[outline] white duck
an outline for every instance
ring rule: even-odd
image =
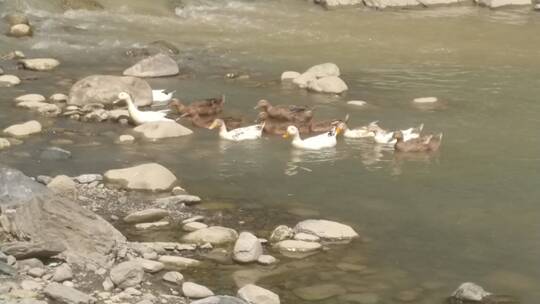
[[[152,90],[152,96],[153,102],[162,103],[164,103],[169,101],[172,99],[173,95],[176,91],[172,91],[168,92],[168,91],[163,89],[161,90]]]
[[[121,92],[118,96],[118,100],[113,103],[116,103],[120,101],[125,101],[127,104],[129,114],[134,123],[138,125],[150,122],[167,121],[175,121],[166,117],[168,110],[158,111],[140,111],[134,103],[130,94],[125,92]]]
[[[396,140],[394,137],[394,131],[388,131],[381,128],[376,124],[370,124],[369,128],[374,134],[374,139],[376,143],[383,144],[395,144]],[[423,128],[423,124],[419,125],[421,126],[416,127],[412,127],[404,130],[400,130],[403,135],[404,142],[412,139],[419,138],[421,132]]]
[[[221,138],[232,141],[237,141],[235,142],[246,140],[253,140],[261,138],[264,127],[264,123],[235,129],[228,131],[224,122],[222,119],[215,119],[209,127],[209,129],[213,129],[219,127],[220,129],[219,134]]]
[[[293,146],[300,149],[317,150],[334,147],[337,144],[336,137],[341,131],[341,126],[334,126],[331,131],[318,135],[304,139],[301,138],[299,132],[298,128],[294,126],[288,126],[287,131],[282,137],[287,138],[290,136],[293,138],[292,143]]]

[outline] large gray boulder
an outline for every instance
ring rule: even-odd
[[[2,168],[0,172],[0,205],[10,207],[12,211],[2,215],[2,225],[14,238],[30,242],[34,244],[43,243],[54,244],[58,243],[66,249],[62,254],[66,256],[68,263],[73,264],[91,263],[106,266],[109,259],[108,255],[118,244],[126,241],[125,237],[111,225],[93,212],[66,198],[57,196],[43,186],[32,180],[16,170]],[[3,181],[7,181],[4,185]]]
[[[96,299],[78,290],[71,287],[68,287],[58,283],[51,283],[43,290],[44,294],[48,297],[55,301],[55,303],[64,304],[91,304],[96,302]]]
[[[233,252],[233,259],[238,262],[245,263],[256,262],[259,257],[263,253],[263,249],[261,244],[259,240],[256,236],[249,232],[241,232],[235,244]]]
[[[176,183],[177,179],[173,173],[162,165],[155,163],[148,163],[128,168],[108,170],[104,175],[106,181],[110,183],[116,184],[124,188],[134,190],[144,190],[155,191],[168,190]]]
[[[99,103],[109,105],[116,101],[120,92],[126,92],[131,95],[135,104],[139,106],[146,106],[152,104],[152,90],[150,86],[146,81],[139,78],[131,77],[125,77],[106,75],[93,75],[82,79],[75,83],[70,90],[68,104],[82,106],[93,103]]]
[[[452,294],[451,296],[459,300],[480,302],[486,297],[492,294],[486,291],[480,286],[474,283],[470,282],[465,282],[460,285]]]
[[[156,77],[173,76],[179,74],[179,70],[178,65],[176,61],[167,55],[162,53],[157,54],[152,56],[144,59],[124,71],[123,75],[127,76],[142,77]]]

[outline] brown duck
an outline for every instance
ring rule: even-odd
[[[257,104],[256,109],[260,109],[265,112],[267,112],[270,118],[278,120],[293,122],[303,122],[307,121],[311,119],[313,115],[312,111],[310,111],[308,107],[304,106],[288,105],[281,105],[275,106],[271,105],[268,100],[262,99]]]
[[[207,128],[211,125],[214,120],[218,118],[217,115],[206,115],[202,116],[198,114],[195,110],[191,109],[185,113],[181,116],[190,119],[192,124],[197,127],[202,128]],[[242,126],[243,118],[227,117],[221,117],[225,124],[228,129],[234,129],[238,128]]]
[[[175,109],[179,114],[188,116],[196,113],[201,116],[210,115],[215,115],[221,113],[223,109],[223,105],[225,102],[225,96],[223,95],[218,98],[210,98],[202,100],[195,101],[188,105],[184,105],[179,99],[173,98],[169,103],[169,107]]]
[[[279,135],[283,135],[287,133],[287,127],[291,125],[296,126],[301,133],[305,134],[310,133],[309,125],[304,124],[287,122],[274,119],[270,118],[269,114],[266,112],[260,112],[258,116],[257,123],[265,122],[264,127],[264,132],[270,134]]]
[[[433,135],[428,135],[406,141],[404,141],[402,131],[397,131],[393,133],[393,138],[397,140],[394,146],[395,151],[402,152],[434,152],[438,150],[442,142],[442,138],[443,134],[441,133],[435,136]]]

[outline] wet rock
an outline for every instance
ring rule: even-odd
[[[281,226],[276,227],[272,233],[270,237],[270,242],[272,243],[276,243],[287,239],[291,239],[294,235],[294,234],[293,230],[289,227],[284,225],[279,225]]]
[[[139,262],[143,268],[144,271],[148,273],[155,273],[160,271],[164,269],[165,267],[165,265],[163,263],[156,261],[144,259],[137,259],[137,262]]]
[[[338,285],[334,284],[322,284],[306,287],[298,288],[293,290],[293,293],[300,298],[304,300],[311,301],[315,301],[322,300],[341,295],[346,293],[346,290],[342,287]]]
[[[133,167],[122,169],[109,170],[104,175],[107,182],[119,185],[127,189],[136,190],[145,190],[156,191],[167,190],[171,188],[177,180],[176,176],[166,168],[156,163],[149,163]]]
[[[316,3],[323,5],[324,7],[331,8],[345,6],[351,6],[364,4],[362,0],[320,0]]]
[[[317,65],[310,68],[305,72],[299,76],[292,81],[301,88],[307,88],[309,83],[310,82],[316,80],[320,78],[335,76],[340,76],[340,70],[338,66],[333,63],[325,63]]]
[[[141,283],[144,275],[144,270],[140,263],[136,261],[127,261],[129,262],[124,262],[117,265],[111,269],[110,274],[111,281],[118,287],[123,289],[135,286]]]
[[[438,102],[438,98],[436,97],[419,97],[421,98],[417,98],[413,99],[413,102],[422,104],[427,103],[434,103]]]
[[[23,270],[27,270],[31,268],[43,268],[45,267],[42,261],[36,258],[25,258],[23,259],[19,259],[19,262],[18,260],[17,265],[18,269]]]
[[[279,304],[280,302],[279,296],[273,292],[258,286],[252,284],[248,284],[239,289],[237,295],[240,298],[251,304]]]
[[[141,223],[135,225],[135,228],[139,230],[143,230],[150,229],[158,228],[162,227],[167,226],[170,224],[168,221],[158,221],[160,222]]]
[[[46,270],[40,267],[34,267],[36,268],[32,268],[27,271],[27,274],[33,277],[37,278],[41,278],[46,272]]]
[[[182,224],[186,224],[194,222],[200,222],[204,221],[205,217],[201,215],[197,215],[189,218],[182,221]]]
[[[475,0],[479,5],[488,6],[486,7],[493,8],[497,8],[507,6],[531,5],[533,1],[529,0]]]
[[[342,240],[350,240],[359,236],[351,227],[337,222],[325,220],[306,220],[297,224],[294,229],[295,233],[306,233],[315,235],[325,240],[339,241]]]
[[[309,242],[319,242],[320,240],[320,238],[318,236],[310,234],[304,233],[298,233],[294,235],[294,240],[304,241]]]
[[[10,141],[4,138],[0,138],[0,150],[7,148],[9,148],[11,145]]]
[[[84,115],[81,120],[84,122],[101,122],[106,120],[109,119],[108,111],[107,111],[103,109],[98,109]]]
[[[238,235],[236,231],[232,229],[218,226],[213,226],[206,228],[195,231],[188,234],[181,239],[186,242],[198,244],[202,244],[209,243],[213,245],[217,245],[235,242],[238,237]]]
[[[178,272],[174,271],[170,271],[170,272],[165,273],[162,278],[164,281],[175,284],[179,285],[183,282],[184,278],[182,274]]]
[[[246,263],[255,262],[263,252],[262,246],[256,236],[249,232],[241,232],[235,244],[233,251],[233,259],[238,262],[242,263]]]
[[[114,284],[110,278],[111,277],[108,277],[103,281],[102,286],[105,291],[110,291],[114,289]]]
[[[93,75],[82,79],[75,83],[70,90],[68,104],[82,106],[91,103],[101,103],[107,105],[111,104],[118,99],[118,93],[123,91],[129,93],[133,98],[134,103],[138,106],[146,106],[152,104],[152,90],[149,84],[145,81],[139,78],[133,77],[125,77],[106,75]]]
[[[63,252],[67,248],[59,242],[50,240],[52,241],[46,242],[16,242],[6,243],[0,244],[0,250],[4,253],[8,255],[14,256],[18,260],[34,258],[49,258]],[[35,264],[34,267],[43,267],[43,264],[36,266]]]
[[[15,97],[15,102],[19,103],[20,102],[45,102],[46,100],[46,99],[43,95],[37,94],[28,94],[20,96],[16,98]]]
[[[89,184],[98,181],[102,181],[103,179],[103,175],[99,174],[83,174],[73,178],[74,180],[80,184]]]
[[[173,76],[179,74],[179,70],[178,65],[175,60],[167,55],[162,53],[157,54],[152,56],[144,59],[124,71],[123,75],[127,76],[142,77],[156,77]]]
[[[207,228],[208,227],[206,224],[198,222],[191,222],[184,225],[183,225],[182,229],[185,231],[191,232],[194,231],[201,229]]]
[[[186,269],[184,268],[199,266],[201,262],[194,259],[176,256],[168,256],[164,255],[159,258],[158,261],[164,264],[165,264],[166,269]]]
[[[207,298],[191,302],[191,304],[248,304],[248,303],[241,299],[235,297],[227,296],[212,296]]]
[[[200,197],[192,195],[183,194],[167,197],[157,199],[154,203],[162,206],[165,205],[169,205],[184,204],[188,206],[190,206],[198,203],[202,201]]]
[[[29,101],[25,101],[23,102],[19,102],[16,107],[20,107],[36,111],[41,114],[47,117],[54,117],[58,116],[61,112],[61,110],[57,105],[43,102]]]
[[[11,27],[9,33],[10,36],[19,38],[22,37],[31,36],[32,34],[32,29],[29,25],[23,24],[18,24]]]
[[[64,263],[56,268],[53,275],[52,280],[60,283],[68,280],[72,280],[73,278],[73,273],[71,268],[68,264]]]
[[[49,101],[55,103],[64,103],[68,101],[68,96],[64,94],[59,93],[55,93],[57,94],[54,94],[49,97]]]
[[[60,63],[58,60],[51,58],[37,58],[33,59],[22,59],[18,61],[23,65],[23,67],[26,69],[37,71],[49,71],[55,69],[58,65],[59,67]]]
[[[294,252],[311,252],[316,251],[322,248],[321,244],[314,242],[309,242],[293,240],[285,240],[276,244],[276,248],[281,251]]]
[[[19,85],[21,82],[21,81],[18,76],[12,75],[1,75],[0,78],[0,87],[7,87]]]
[[[167,210],[154,208],[135,212],[130,214],[123,218],[126,223],[140,223],[156,221],[160,220],[169,215],[169,213]]]
[[[344,81],[340,78],[336,76],[328,76],[330,77],[319,78],[308,82],[308,89],[316,92],[334,94],[340,94],[348,90],[348,87]]]
[[[259,264],[266,265],[271,265],[277,263],[277,259],[274,257],[270,255],[260,255],[257,261]]]
[[[483,289],[482,287],[474,283],[470,282],[466,282],[461,284],[452,294],[451,296],[456,299],[460,300],[473,301],[482,301],[483,299],[491,294]]]
[[[30,23],[28,18],[26,15],[17,13],[13,13],[6,15],[4,18],[9,25],[12,26],[20,24],[23,24],[30,25]]]
[[[23,280],[21,283],[21,288],[24,290],[37,291],[42,289],[43,288],[43,284],[35,281],[33,280]]]
[[[371,293],[358,293],[356,294],[347,294],[339,297],[339,301],[349,303],[370,304],[375,304],[379,303],[380,299],[380,298],[377,294]]]
[[[47,160],[63,160],[71,158],[71,152],[67,150],[57,147],[47,147],[42,151],[40,155],[40,159]]]
[[[210,289],[205,286],[190,282],[184,282],[182,285],[182,291],[185,297],[192,298],[198,299],[201,298],[206,298],[214,295],[214,294]]]
[[[300,76],[301,74],[297,72],[293,71],[286,71],[281,74],[281,80],[283,81],[288,80],[292,80]]]
[[[0,205],[5,206],[10,206],[17,205],[22,202],[26,202],[36,196],[44,194],[48,192],[46,187],[34,181],[26,176],[18,170],[0,165]]]
[[[124,134],[125,135],[120,135],[118,139],[118,143],[125,144],[133,143],[135,140],[135,138],[133,136]]]
[[[193,134],[191,130],[175,122],[163,121],[165,122],[155,122],[145,123],[134,128],[133,131],[139,134],[145,138],[149,140],[157,140],[162,139],[179,137]]]
[[[76,289],[69,287],[63,285],[58,283],[50,283],[44,290],[45,295],[55,301],[61,304],[91,304],[96,302],[96,299]]]
[[[18,137],[26,136],[38,133],[40,133],[42,129],[41,125],[38,121],[32,120],[34,121],[29,121],[25,123],[13,125],[3,130],[4,133],[11,136]]]

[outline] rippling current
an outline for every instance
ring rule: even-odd
[[[257,115],[252,108],[258,99],[315,106],[318,119],[351,116],[351,127],[377,120],[386,128],[403,128],[424,123],[427,132],[445,132],[443,145],[438,156],[399,156],[366,140],[341,140],[335,150],[323,152],[296,152],[284,138],[268,136],[257,142],[233,144],[220,141],[214,132],[198,129],[192,137],[154,143],[114,145],[116,137],[130,130],[115,124],[87,124],[59,119],[37,118],[49,129],[66,129],[72,132],[51,132],[25,140],[24,144],[0,152],[1,159],[31,175],[100,172],[141,162],[156,161],[171,169],[181,179],[183,186],[207,200],[231,203],[234,208],[252,210],[261,217],[273,214],[267,227],[315,216],[352,224],[366,239],[292,264],[293,272],[276,274],[261,281],[261,285],[277,291],[288,304],[300,302],[290,290],[316,283],[335,282],[345,287],[348,293],[375,293],[382,303],[393,303],[401,290],[422,289],[417,303],[440,303],[460,282],[473,281],[496,293],[516,295],[524,303],[538,303],[540,280],[539,196],[540,137],[537,131],[540,89],[540,15],[526,8],[492,10],[470,6],[406,10],[376,11],[360,8],[326,11],[305,1],[134,1],[102,0],[105,11],[63,11],[59,1],[0,0],[0,16],[14,9],[29,13],[36,32],[33,39],[14,40],[0,34],[0,54],[19,48],[29,56],[59,58],[63,64],[53,73],[42,74],[12,89],[2,89],[0,96],[0,128],[37,116],[13,106],[12,98],[25,93],[49,94],[69,91],[70,83],[89,74],[118,74],[136,60],[125,56],[125,51],[158,40],[166,40],[180,48],[177,60],[188,76],[148,80],[154,88],[177,89],[177,95],[188,100],[227,93],[227,112],[253,121]],[[332,61],[339,65],[350,90],[342,97],[313,94],[279,83],[279,76],[284,69],[302,71],[315,64]],[[56,138],[71,138],[73,158],[62,162],[39,161],[39,151]],[[232,273],[244,268],[218,267],[224,274],[219,281],[199,273],[200,282],[225,293],[234,293]],[[349,273],[335,267],[341,261],[361,263],[374,270],[370,273]],[[412,98],[437,95],[442,104],[432,109],[413,106]],[[227,80],[222,76],[230,72],[249,74],[248,80]],[[366,100],[369,105],[363,109],[347,105],[346,100]],[[324,303],[343,303],[335,297]]]

